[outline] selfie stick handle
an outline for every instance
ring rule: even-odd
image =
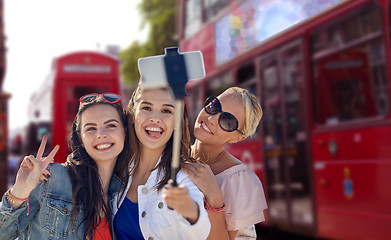
[[[186,95],[185,86],[188,81],[188,77],[186,67],[184,56],[181,53],[180,55],[177,47],[167,48],[166,47],[165,52],[164,63],[166,68],[167,80],[170,87],[175,98],[175,104],[176,102],[175,110],[175,127],[173,143],[173,153],[171,167],[171,177],[173,186],[177,186],[176,176],[179,170],[180,147],[181,143],[182,131],[182,119],[184,103],[184,98]]]
[[[175,103],[176,103],[175,120],[174,143],[173,141],[173,152],[171,170],[171,179],[173,180],[172,184],[173,186],[177,186],[176,176],[179,170],[179,165],[180,149],[180,145],[182,133],[182,120],[184,101],[182,100],[176,100]]]

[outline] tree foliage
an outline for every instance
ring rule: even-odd
[[[132,86],[136,85],[140,76],[138,71],[137,62],[138,58],[155,55],[159,55],[164,54],[164,48],[168,47],[177,46],[178,42],[176,28],[176,24],[177,0],[142,0],[138,7],[141,13],[142,23],[141,27],[149,26],[149,32],[148,37],[145,43],[140,43],[137,41],[132,42],[129,47],[120,53],[120,57],[122,61],[121,74],[124,81]]]

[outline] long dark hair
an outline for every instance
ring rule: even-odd
[[[93,159],[88,154],[83,146],[80,135],[81,115],[89,107],[101,104],[109,105],[115,108],[119,115],[125,130],[125,141],[123,151],[118,155],[113,174],[116,174],[122,181],[120,192],[123,188],[129,177],[128,165],[129,157],[128,131],[127,124],[127,117],[122,108],[120,102],[112,104],[107,102],[99,98],[92,102],[84,103],[80,104],[79,108],[72,125],[72,130],[70,142],[70,147],[72,152],[68,157],[65,165],[68,169],[69,174],[71,179],[73,192],[72,197],[73,208],[71,213],[72,225],[73,227],[78,214],[82,209],[84,213],[83,219],[78,227],[85,221],[84,239],[90,235],[100,222],[100,214],[102,209],[110,222],[111,214],[109,207],[104,202],[105,198],[97,165]]]
[[[139,83],[138,86],[133,93],[128,105],[127,110],[129,115],[128,119],[129,133],[129,142],[131,142],[130,149],[130,153],[131,159],[129,164],[134,164],[131,170],[130,174],[132,175],[137,168],[140,162],[141,145],[134,128],[135,111],[136,106],[140,99],[141,94],[144,90]],[[164,149],[161,158],[161,160],[158,164],[155,169],[158,169],[158,176],[163,175],[160,181],[154,186],[159,190],[167,183],[171,176],[171,163],[173,147],[173,134],[172,134]],[[185,107],[182,122],[182,136],[180,150],[180,168],[184,167],[184,163],[190,159],[190,133],[188,125],[188,120],[187,111]]]

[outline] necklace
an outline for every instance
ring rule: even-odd
[[[210,152],[206,152],[201,153],[202,157],[201,157],[197,154],[195,154],[196,157],[194,158],[198,161],[204,164],[206,164],[211,160],[210,153]],[[224,150],[220,152],[213,160],[213,162],[220,158],[220,157],[224,151]]]

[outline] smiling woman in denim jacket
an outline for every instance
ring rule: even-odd
[[[119,95],[107,93],[108,94],[91,94],[83,96],[80,100],[80,105],[72,126],[71,143],[72,153],[65,164],[54,163],[49,165],[57,151],[59,147],[57,145],[46,158],[42,157],[46,143],[48,137],[44,136],[36,157],[31,155],[24,158],[17,174],[15,185],[4,195],[0,204],[0,239],[62,239],[112,239],[112,234],[110,230],[112,223],[111,207],[113,203],[113,198],[119,190],[121,185],[121,180],[126,181],[128,172],[122,169],[127,169],[128,159],[128,153],[126,118],[122,108]],[[50,179],[45,177],[43,184],[37,184],[44,173],[51,175]]]

